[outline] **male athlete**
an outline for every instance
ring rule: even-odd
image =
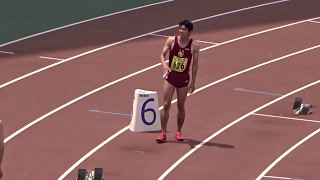
[[[177,131],[175,137],[179,142],[184,140],[181,134],[181,130],[184,122],[185,116],[185,107],[184,107],[188,91],[191,94],[195,89],[195,79],[197,74],[199,53],[200,48],[199,43],[195,40],[191,39],[190,36],[193,30],[193,23],[187,20],[185,20],[179,23],[179,36],[169,37],[166,41],[164,47],[160,56],[164,71],[164,103],[163,110],[161,113],[161,132],[160,136],[155,140],[158,142],[164,142],[166,139],[166,129],[169,116],[169,112],[171,105],[172,99],[175,89],[177,93],[177,105],[178,109],[177,120]],[[165,57],[169,51],[169,65],[165,61]],[[192,71],[191,81],[190,82],[189,70],[190,66]]]

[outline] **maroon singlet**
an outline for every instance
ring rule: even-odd
[[[178,37],[176,36],[175,38],[174,45],[172,49],[169,54],[169,67],[170,67],[172,71],[168,74],[168,78],[166,80],[171,84],[177,88],[181,88],[187,86],[190,80],[189,72],[189,68],[191,63],[192,57],[191,47],[193,39],[190,39],[186,47],[182,48],[179,45],[178,41]]]

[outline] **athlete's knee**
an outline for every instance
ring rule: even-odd
[[[169,110],[171,106],[171,102],[164,102],[163,108],[166,112],[167,111]]]

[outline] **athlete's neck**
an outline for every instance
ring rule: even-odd
[[[180,36],[182,35],[178,36],[178,38],[179,42],[184,43],[188,43],[190,39],[190,36]]]

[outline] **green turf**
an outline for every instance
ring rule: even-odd
[[[8,42],[41,32],[59,27],[77,22],[123,10],[163,1],[165,0],[50,0],[0,0],[0,45]]]

